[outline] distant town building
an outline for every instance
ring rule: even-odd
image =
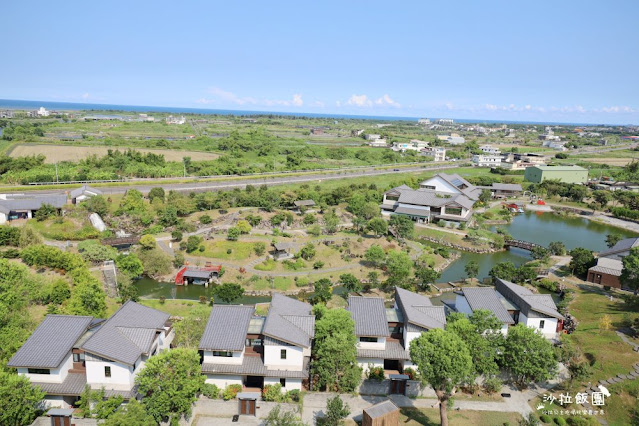
[[[166,123],[172,125],[178,125],[185,124],[186,122],[186,120],[184,116],[176,117],[169,115],[166,119]]]
[[[381,135],[379,134],[365,134],[365,139],[370,141],[371,140],[376,140],[381,138]]]
[[[543,147],[547,147],[556,150],[562,151],[566,151],[569,150],[565,147],[565,143],[560,141],[558,139],[556,140],[545,140],[542,144]]]
[[[321,128],[314,128],[310,130],[310,133],[313,135],[322,135],[324,134],[324,130]]]
[[[351,131],[351,136],[353,137],[357,137],[361,136],[364,132],[364,129],[358,130],[356,129]]]
[[[421,118],[419,119],[418,120],[418,124],[421,125],[427,125],[431,124],[431,123],[430,119],[426,118]]]
[[[155,120],[155,118],[146,114],[139,114],[139,120],[145,122],[154,122]]]
[[[537,137],[541,140],[548,141],[560,141],[560,137],[556,135],[554,135],[554,132],[551,127],[550,128],[549,126],[545,128],[545,133]]]
[[[499,155],[501,152],[502,151],[498,148],[491,145],[484,145],[479,148],[483,153],[493,155]]]
[[[452,119],[438,119],[437,121],[436,119],[436,124],[443,125],[452,125],[454,124],[454,120]]]
[[[37,115],[41,117],[47,117],[50,115],[50,111],[46,110],[44,107],[40,107],[37,112]]]
[[[4,110],[6,111],[0,111],[0,118],[4,118],[9,119],[14,118],[14,114],[13,111],[9,110]]]
[[[388,148],[387,141],[384,137],[383,139],[377,139],[370,142],[369,143],[368,145],[371,147],[382,148]]]
[[[428,147],[429,143],[425,141],[422,141],[414,139],[409,142],[393,142],[392,150],[397,152],[414,151],[420,151],[425,148]]]
[[[379,123],[377,124],[376,125],[377,128],[382,128],[387,127],[393,125],[389,123]]]
[[[420,151],[420,155],[433,157],[433,161],[438,162],[445,161],[446,157],[446,149],[443,147],[426,147]]]
[[[524,176],[527,181],[535,183],[540,183],[546,180],[558,180],[565,183],[578,183],[585,184],[588,179],[588,170],[582,167],[574,165],[568,166],[535,166],[527,168]]]
[[[475,166],[482,167],[493,167],[501,165],[502,157],[498,155],[479,154],[472,157],[472,161]]]

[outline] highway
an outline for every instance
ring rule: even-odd
[[[217,179],[213,181],[196,181],[184,183],[164,183],[160,181],[146,181],[124,186],[95,186],[106,195],[124,193],[129,189],[136,189],[142,192],[146,193],[155,187],[161,187],[167,190],[172,190],[184,192],[200,192],[226,190],[238,188],[243,189],[248,185],[259,186],[263,185],[272,186],[290,184],[297,184],[329,180],[353,178],[391,174],[398,174],[416,172],[423,172],[452,169],[466,165],[466,164],[424,165],[394,169],[346,169],[330,173],[316,173],[292,176],[279,176],[271,177],[267,176],[243,179],[234,178],[224,179]],[[58,194],[63,191],[67,191],[71,189],[61,187],[60,189],[34,190],[32,186],[23,186],[30,189],[24,193],[37,195],[52,194]],[[370,183],[375,183],[373,178]],[[17,193],[14,189],[11,193]]]

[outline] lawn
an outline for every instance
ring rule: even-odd
[[[448,413],[449,426],[465,426],[469,425],[478,426],[492,426],[508,424],[512,425],[516,425],[521,418],[521,415],[517,413],[467,410],[461,411],[455,411],[449,408]],[[399,424],[408,426],[427,425],[439,425],[440,421],[439,408],[433,408],[419,409],[413,408],[402,408],[400,412]],[[351,421],[346,424],[355,424],[355,422]]]
[[[195,252],[191,255],[201,256],[209,258],[240,261],[250,259],[248,258],[256,257],[254,250],[256,242],[242,241],[213,240],[204,242],[205,250],[204,252]]]
[[[57,218],[45,219],[45,221],[29,220],[29,224],[35,230],[48,239],[59,240],[82,240],[94,238],[98,238],[101,234],[96,230],[87,221],[83,221],[75,218]]]
[[[140,299],[138,303],[170,314],[170,315],[184,317],[192,314],[195,305],[203,307],[208,310],[213,309],[207,304],[200,304],[196,301],[191,300],[169,299],[162,303],[157,299]]]

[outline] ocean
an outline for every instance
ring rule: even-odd
[[[126,105],[82,103],[0,99],[0,109],[11,109],[34,110],[43,107],[50,110],[67,111],[98,111],[121,112],[132,112],[143,113],[147,112],[168,113],[246,116],[257,116],[273,115],[318,118],[341,119],[353,119],[383,121],[405,121],[416,122],[420,117],[385,116],[367,115],[352,115],[325,113],[290,112],[276,111],[229,110],[196,108],[152,106]],[[529,121],[488,120],[482,119],[465,119],[453,118],[456,123],[516,124],[549,125],[592,126],[597,125],[590,123],[535,122]],[[440,117],[434,118],[429,117],[433,121],[439,118],[447,119],[452,117]]]

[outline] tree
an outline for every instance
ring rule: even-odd
[[[106,305],[105,294],[101,285],[101,284],[94,280],[85,282],[77,283],[73,289],[70,299],[68,301],[67,308],[70,313],[76,315],[80,315],[93,316],[99,318],[104,317],[106,310]]]
[[[25,225],[20,232],[19,243],[19,247],[23,248],[34,245],[42,244],[43,240],[41,236],[29,225]]]
[[[393,229],[399,237],[404,238],[412,238],[414,231],[414,222],[409,217],[401,215],[391,215],[389,223],[389,227]]]
[[[228,229],[227,234],[227,239],[231,241],[237,241],[241,233],[241,231],[236,227],[232,227]]]
[[[81,203],[88,211],[96,213],[101,216],[105,216],[109,211],[109,206],[107,200],[101,195],[96,195],[98,196],[91,197]]]
[[[320,303],[325,304],[332,298],[332,284],[330,280],[326,278],[322,278],[314,283],[314,293],[309,300],[312,304],[316,304]]]
[[[605,190],[597,190],[592,193],[593,198],[597,204],[599,204],[602,209],[612,200],[612,197],[609,191]]]
[[[144,235],[140,238],[139,243],[139,244],[143,250],[151,250],[155,248],[156,248],[156,242],[155,238],[151,235]]]
[[[301,420],[299,416],[297,416],[295,412],[291,411],[282,411],[280,405],[276,405],[269,413],[265,421],[265,426],[303,426],[305,425]]]
[[[598,325],[600,332],[603,331],[609,331],[612,327],[612,320],[610,316],[606,314],[601,317],[598,323]]]
[[[146,426],[158,423],[151,415],[147,413],[143,405],[135,399],[131,399],[126,405],[122,406],[113,414],[107,418],[105,422],[101,423],[102,426]]]
[[[620,282],[629,288],[633,289],[633,294],[636,296],[639,290],[639,248],[636,247],[631,249],[629,254],[622,258],[622,262],[623,266],[620,278]]]
[[[539,260],[543,260],[544,261],[548,259],[550,255],[550,250],[540,246],[534,246],[531,251],[531,256],[532,254],[533,259]]]
[[[595,262],[594,256],[592,251],[584,248],[575,248],[568,253],[572,258],[568,266],[570,267],[574,275],[585,275],[590,267],[594,266]]]
[[[490,271],[489,274],[493,279],[498,278],[503,279],[509,281],[513,281],[517,273],[517,269],[512,262],[500,262],[493,266]]]
[[[463,314],[457,313],[452,313],[447,319],[446,330],[456,333],[464,342],[467,346],[472,357],[475,374],[489,377],[498,373],[497,357],[503,348],[503,335],[501,332],[502,323],[497,319],[493,313],[487,310],[478,310],[468,317]]]
[[[311,214],[307,214],[304,216],[303,223],[306,225],[311,225],[315,223],[316,221],[315,216]]]
[[[195,251],[199,248],[203,241],[202,237],[201,237],[197,235],[192,235],[187,238],[186,245],[186,251],[187,253],[191,253]]]
[[[490,190],[485,189],[484,188],[479,196],[479,201],[485,205],[491,200],[492,196],[492,194]]]
[[[504,349],[502,357],[502,366],[509,371],[515,382],[521,386],[525,386],[530,383],[544,381],[553,378],[557,370],[557,362],[554,350],[552,344],[540,333],[536,330],[521,323],[513,327],[510,327],[504,345]]]
[[[448,401],[457,387],[463,384],[472,382],[474,369],[472,357],[466,344],[456,333],[439,329],[433,329],[410,342],[410,355],[412,362],[419,368],[422,383],[431,385],[437,395],[439,402],[441,425],[448,426],[447,409]]]
[[[197,394],[203,386],[206,378],[201,372],[200,359],[198,351],[181,348],[177,348],[170,351],[165,351],[148,359],[144,368],[138,374],[135,380],[140,394],[144,395],[143,403],[147,411],[158,423],[170,419],[172,422],[178,420],[181,416],[190,414],[192,405],[197,399]]]
[[[163,188],[161,187],[154,187],[149,191],[148,196],[149,200],[152,202],[156,199],[160,200],[162,202],[166,201],[165,200],[165,192]]]
[[[327,426],[338,426],[343,424],[343,419],[347,417],[350,413],[350,408],[347,404],[343,402],[339,395],[327,399],[326,413],[322,420],[321,424]]]
[[[606,243],[609,248],[611,248],[619,242],[623,237],[619,234],[608,234],[606,237]]]
[[[32,423],[36,416],[37,412],[41,407],[45,393],[38,387],[32,386],[30,380],[23,376],[1,371],[0,372],[0,401],[2,401],[2,408],[0,411],[0,424],[4,425],[13,426],[28,425]]]
[[[374,218],[369,221],[367,225],[367,229],[374,233],[378,237],[387,233],[388,231],[388,223],[384,219],[380,218]]]
[[[257,256],[263,256],[266,250],[266,246],[264,242],[255,242],[253,246],[254,251]]]
[[[117,266],[119,271],[124,273],[132,278],[139,277],[144,271],[144,265],[142,265],[142,262],[139,257],[137,257],[135,253],[131,253],[127,254],[119,254],[115,259],[115,266]]]
[[[178,230],[174,230],[171,234],[172,239],[177,242],[181,241],[183,238],[183,234],[182,232]]]
[[[428,266],[424,265],[419,265],[415,267],[415,276],[417,280],[417,284],[419,288],[423,290],[427,290],[435,281],[441,277],[441,273]]]
[[[388,284],[393,285],[397,285],[403,288],[409,287],[408,278],[411,273],[413,263],[410,257],[406,252],[402,251],[391,250],[388,254],[385,263],[388,275]]]
[[[476,278],[479,273],[479,265],[477,261],[471,260],[465,265],[464,270],[468,278],[473,279],[471,278]]]
[[[336,232],[339,224],[339,219],[338,217],[332,209],[331,211],[330,211],[324,215],[324,223],[325,229],[328,234],[332,234]]]
[[[117,250],[113,247],[100,244],[98,241],[92,240],[87,240],[79,242],[78,246],[78,251],[87,262],[100,263],[109,260],[114,260],[118,254]]]
[[[364,255],[365,260],[377,267],[381,266],[385,260],[386,256],[384,251],[381,246],[377,245],[371,245],[366,251]]]
[[[238,300],[242,297],[245,291],[243,287],[237,284],[231,283],[225,283],[220,285],[213,288],[213,293],[217,299],[229,304]]]
[[[360,280],[350,273],[340,275],[339,279],[339,283],[343,285],[349,292],[358,292],[362,290],[362,285]]]
[[[565,255],[566,252],[566,248],[563,242],[559,241],[555,241],[557,242],[551,242],[548,247],[549,250],[551,254],[557,256],[561,256]]]
[[[362,372],[357,362],[357,355],[355,329],[355,324],[349,312],[342,309],[318,310],[313,311],[319,313],[315,328],[315,341],[312,351],[311,373],[313,377],[313,381],[315,389],[322,389],[335,392],[353,392],[362,380]]]
[[[310,242],[304,246],[300,251],[300,257],[301,257],[306,260],[310,260],[314,258],[316,253],[315,246],[311,243]]]
[[[240,232],[242,234],[249,234],[252,228],[248,221],[246,220],[239,220],[236,225],[236,227]]]
[[[173,343],[175,346],[180,347],[197,350],[198,346],[206,325],[210,311],[205,307],[200,305],[196,307],[186,316],[181,320],[174,323],[175,335]]]
[[[171,264],[173,260],[171,257],[159,248],[156,248],[152,250],[137,250],[135,253],[143,265],[144,274],[150,276],[150,277],[168,275],[171,271]]]
[[[45,203],[44,202],[36,212],[35,211],[34,218],[38,221],[43,221],[50,217],[58,215],[57,214],[57,209],[53,206],[49,204]]]

